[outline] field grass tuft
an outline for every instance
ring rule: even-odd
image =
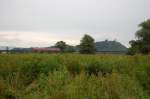
[[[137,55],[133,56],[119,55],[91,55],[69,54],[0,54],[0,99],[150,99],[150,55]]]

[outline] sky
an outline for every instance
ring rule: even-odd
[[[80,39],[82,38],[84,34],[88,34],[92,36],[96,41],[111,40],[115,40],[120,42],[129,48],[128,42],[133,39],[135,39],[135,32],[139,29],[138,24],[139,24],[150,17],[150,0],[0,0],[0,46],[4,46],[27,47],[41,47],[50,46],[54,44],[58,41],[62,40],[69,44],[76,45],[80,43]]]

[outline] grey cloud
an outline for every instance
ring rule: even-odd
[[[50,34],[54,34],[62,37],[60,38],[62,39],[71,38],[75,37],[75,39],[79,41],[81,36],[85,33],[88,33],[94,37],[95,37],[96,41],[107,39],[116,39],[121,42],[128,46],[128,41],[132,39],[134,39],[134,34],[138,28],[137,25],[141,22],[150,17],[149,8],[150,10],[150,0],[0,0],[0,31],[20,31],[20,35],[22,33],[21,31],[31,32],[35,32],[39,33],[39,32],[44,35]]]

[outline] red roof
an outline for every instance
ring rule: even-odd
[[[47,51],[52,52],[54,51],[55,52],[60,52],[60,49],[58,48],[32,48],[33,51],[44,51],[49,52]]]

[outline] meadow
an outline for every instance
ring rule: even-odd
[[[0,54],[0,99],[150,99],[150,55],[137,55],[133,56],[121,55],[91,55],[69,54]]]

